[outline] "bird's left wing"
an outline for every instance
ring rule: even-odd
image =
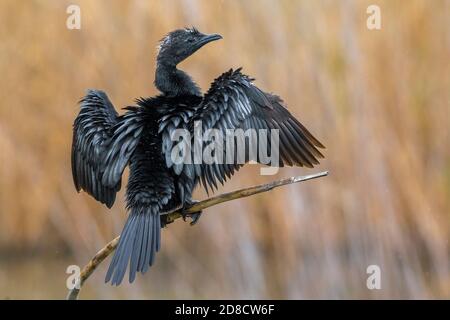
[[[236,161],[236,153],[233,161],[227,161],[226,135],[228,130],[242,129],[244,131],[251,129],[256,130],[257,134],[254,139],[259,149],[261,137],[266,140],[268,148],[270,149],[270,129],[276,129],[279,134],[279,142],[276,151],[279,155],[279,160],[275,165],[281,167],[285,165],[313,167],[319,163],[318,158],[324,158],[318,148],[325,148],[283,105],[283,101],[277,96],[263,92],[252,83],[252,79],[242,73],[237,69],[228,71],[215,80],[207,93],[194,117],[192,122],[201,121],[202,132],[206,132],[209,129],[216,129],[221,135],[222,140],[219,144],[223,148],[224,156],[221,163],[194,165],[196,175],[200,177],[204,187],[217,188],[217,181],[222,183],[239,169],[243,164]],[[249,147],[247,142],[245,149],[245,162],[252,160],[262,163],[259,151],[252,157],[249,153]],[[234,139],[234,151],[239,150],[238,139]],[[203,151],[208,142],[202,141]],[[184,170],[188,170],[189,166],[185,166]]]
[[[119,116],[105,93],[98,90],[88,90],[87,94],[80,102],[80,112],[74,122],[73,131],[72,156],[72,171],[74,183],[78,192],[82,189],[91,195],[97,200],[111,208],[115,200],[116,194],[121,188],[121,176],[128,162],[138,143],[143,127],[143,118],[136,109],[131,108],[123,116]]]

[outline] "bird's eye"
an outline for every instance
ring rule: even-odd
[[[188,40],[186,40],[190,43],[192,43],[196,40],[193,38],[188,38]]]

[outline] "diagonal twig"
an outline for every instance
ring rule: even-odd
[[[320,173],[303,176],[297,176],[285,179],[274,181],[270,183],[250,187],[226,193],[206,199],[195,204],[185,210],[185,213],[193,213],[221,203],[229,201],[254,195],[259,193],[266,192],[278,187],[286,185],[323,177],[328,175],[328,171],[320,172]],[[99,251],[97,253],[82,270],[78,281],[75,287],[68,292],[67,299],[70,300],[76,300],[83,284],[102,262],[104,260],[115,250],[118,244],[120,236],[118,236],[107,244]],[[167,214],[168,216],[166,220],[168,222],[172,222],[182,217],[181,210],[178,210]]]

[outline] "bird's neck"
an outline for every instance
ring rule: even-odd
[[[176,66],[164,63],[158,62],[155,75],[155,87],[163,93],[168,96],[173,96],[190,95],[201,96],[201,90],[188,74],[176,68]]]

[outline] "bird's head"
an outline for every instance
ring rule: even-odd
[[[158,49],[158,62],[175,66],[194,53],[199,49],[208,43],[217,40],[222,39],[222,36],[218,34],[204,34],[193,28],[177,29],[169,33],[161,40]]]

